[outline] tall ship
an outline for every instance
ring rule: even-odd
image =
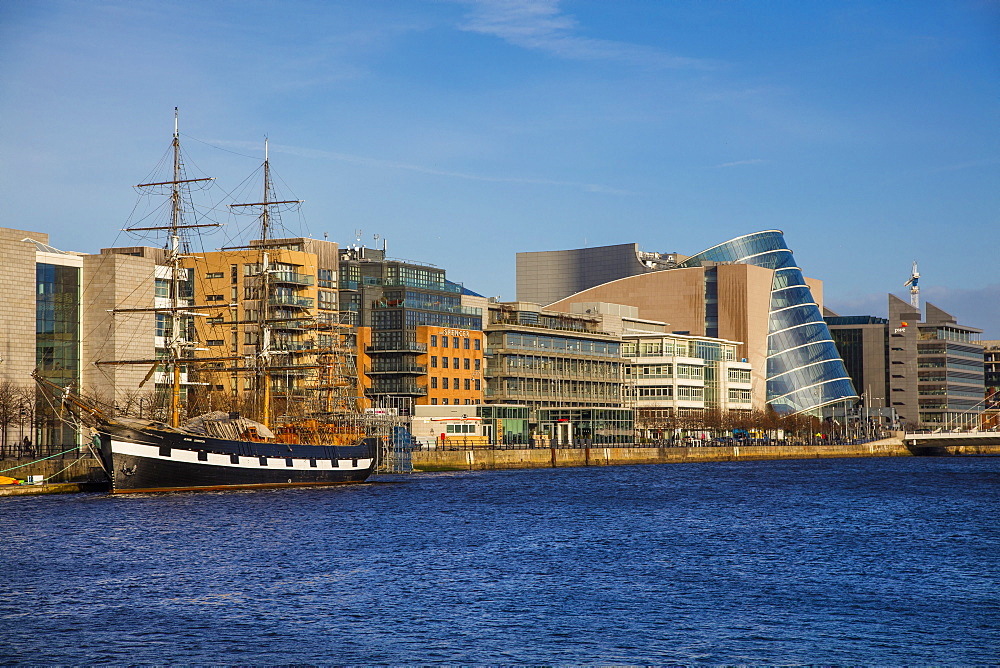
[[[275,197],[266,142],[262,167],[263,185],[256,201],[228,205],[231,212],[252,212],[258,236],[245,246],[228,246],[215,253],[192,254],[185,237],[188,230],[219,225],[202,222],[185,211],[190,188],[213,179],[185,177],[175,108],[171,169],[167,178],[137,185],[138,190],[152,189],[169,198],[167,220],[161,225],[128,227],[125,232],[166,235],[157,274],[157,295],[152,308],[114,308],[111,316],[122,318],[143,313],[155,313],[158,339],[156,354],[148,359],[106,359],[96,363],[112,369],[134,364],[150,367],[142,384],[155,377],[160,407],[123,411],[119,401],[103,402],[35,375],[36,382],[62,403],[89,433],[88,443],[98,455],[109,477],[111,493],[129,493],[323,485],[364,482],[391,452],[388,445],[395,428],[391,415],[361,408],[351,326],[340,323],[336,312],[309,309],[313,299],[297,296],[296,287],[312,285],[316,279],[289,261],[292,251],[273,233],[281,211],[298,207],[299,201]],[[193,288],[195,275],[225,279],[227,294],[209,294]],[[205,271],[212,256],[218,256],[232,272]]]

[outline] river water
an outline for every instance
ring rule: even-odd
[[[370,484],[328,488],[112,497],[98,494],[0,498],[0,663],[71,664],[996,664],[1000,658],[1000,458],[876,458],[449,473],[380,477]]]

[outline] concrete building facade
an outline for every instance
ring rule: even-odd
[[[79,388],[84,361],[82,345],[83,316],[81,298],[84,259],[81,254],[62,251],[48,245],[48,234],[0,227],[0,254],[4,259],[5,266],[0,285],[0,365],[0,452],[7,453],[21,447],[25,437],[29,440],[28,448],[37,453],[50,454],[78,443],[73,428],[60,418],[58,408],[36,395],[32,373],[36,368],[40,375],[62,385],[73,384]]]
[[[591,287],[626,277],[674,267],[687,257],[675,253],[641,252],[636,243],[568,250],[534,252],[521,252],[516,254],[516,281],[517,301],[547,305]]]
[[[627,403],[635,410],[636,429],[641,438],[658,440],[668,437],[672,430],[686,423],[701,423],[711,414],[719,415],[736,411],[749,413],[753,408],[752,369],[749,363],[736,356],[737,342],[709,338],[662,333],[632,333],[623,335],[622,354],[629,362],[625,369]]]
[[[985,399],[983,419],[983,427],[987,429],[1000,429],[1000,340],[987,340],[981,342],[984,347],[984,369]]]
[[[445,270],[434,266],[387,258],[384,250],[358,247],[343,249],[340,259],[340,301],[350,322],[359,327],[359,367],[363,369],[364,392],[369,401],[379,406],[391,404],[404,414],[410,414],[415,405],[473,405],[482,402],[485,342],[482,333],[486,299],[447,279]],[[461,347],[444,349],[445,336],[450,344],[456,337]],[[453,368],[456,358],[460,368]]]
[[[534,410],[547,407],[621,407],[623,403],[622,387],[624,360],[621,356],[621,342],[619,337],[601,329],[602,319],[596,315],[561,313],[526,302],[490,304],[486,329],[488,355],[486,372],[487,388],[485,398],[486,403],[523,404]]]
[[[930,303],[925,303],[925,316],[908,302],[890,294],[888,298],[888,319],[865,316],[839,316],[829,311],[826,319],[856,386],[861,387],[866,409],[909,429],[968,428],[980,425],[980,417],[986,406],[986,382],[984,364],[984,346],[978,341],[982,330],[958,324],[953,316]]]
[[[545,306],[555,310],[572,310],[573,304],[583,302],[608,302],[636,306],[643,318],[667,322],[674,332],[739,341],[738,357],[747,359],[755,373],[754,384],[755,399],[781,413],[802,413],[818,415],[844,415],[858,398],[822,316],[822,283],[804,277],[778,229],[741,236],[686,258],[676,257],[676,266],[658,265],[645,272],[590,287]],[[533,260],[541,263],[543,253]]]

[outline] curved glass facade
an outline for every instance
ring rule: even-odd
[[[774,270],[769,312],[766,402],[780,413],[805,413],[820,414],[824,408],[843,403],[853,403],[858,397],[819,309],[779,230],[769,230],[739,237],[705,250],[685,260],[679,267],[697,267],[707,263],[735,263],[756,265]]]

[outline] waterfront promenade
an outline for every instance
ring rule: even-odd
[[[610,447],[598,446],[571,448],[532,448],[512,450],[482,449],[458,450],[417,450],[412,453],[414,471],[473,470],[652,464],[793,459],[913,456],[899,433],[892,438],[864,443],[828,445],[744,445],[669,447],[651,447],[632,445]]]

